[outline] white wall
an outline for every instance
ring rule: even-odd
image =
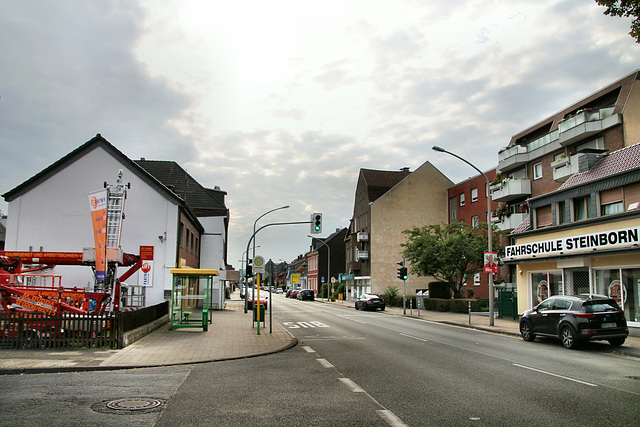
[[[138,254],[140,245],[154,246],[154,285],[147,289],[147,305],[154,305],[164,300],[164,289],[171,289],[171,277],[169,270],[175,263],[178,207],[135,175],[103,149],[99,147],[92,151],[9,204],[6,245],[6,250],[37,250],[51,251],[82,252],[84,247],[94,247],[93,234],[87,193],[102,189],[105,181],[111,184],[115,183],[119,170],[124,169],[123,182],[132,184],[125,205],[125,219],[123,223],[121,246],[125,252]],[[57,266],[51,274],[61,274],[63,287],[85,287],[94,282],[91,268],[82,266]],[[126,281],[134,285],[137,281],[137,273]],[[168,238],[161,243],[158,237],[166,232]],[[121,274],[128,269],[119,269]]]
[[[226,238],[225,234],[224,217],[199,217],[198,219],[205,229],[205,234],[202,235],[201,245],[200,266],[205,269],[215,269],[222,270],[226,268],[224,264],[224,247]]]

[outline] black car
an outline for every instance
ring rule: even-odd
[[[532,309],[525,311],[520,321],[520,330],[522,337],[525,341],[533,341],[538,336],[554,337],[561,340],[564,347],[571,349],[586,341],[595,340],[607,340],[612,346],[619,346],[623,344],[628,334],[627,322],[622,311],[614,299],[601,295],[582,295],[578,296],[553,296],[545,300]]]
[[[310,289],[300,291],[297,295],[297,299],[304,301],[306,300],[309,301],[314,301],[315,295],[314,296],[314,291]]]
[[[380,307],[381,311],[385,311],[385,303],[384,299],[374,294],[362,294],[355,302],[355,309],[358,310],[370,310],[370,309],[374,310]]]

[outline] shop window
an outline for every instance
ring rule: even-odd
[[[625,269],[616,268],[614,269],[602,269],[594,270],[595,276],[595,288],[596,293],[609,296],[615,300],[624,312],[627,321],[634,322],[640,322],[640,269],[634,268]]]
[[[580,221],[589,218],[589,207],[591,200],[591,195],[574,199],[573,198],[574,212],[574,221]]]
[[[531,273],[530,278],[530,285],[532,289],[533,303],[535,306],[547,298],[554,295],[563,295],[564,293],[562,278],[562,273],[558,271],[559,272],[553,272]]]
[[[464,206],[465,204],[465,193],[461,193],[459,197],[460,201],[460,206]]]
[[[533,165],[533,174],[534,180],[536,180],[542,178],[542,163],[540,162]]]
[[[478,201],[478,188],[476,187],[471,190],[471,201],[474,202]]]

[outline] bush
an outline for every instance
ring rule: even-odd
[[[429,294],[430,298],[434,298],[447,299],[451,297],[450,286],[447,282],[430,282],[429,285]]]
[[[468,305],[471,301],[471,311],[475,312],[488,311],[488,299],[475,299],[471,300],[467,299],[450,299],[424,298],[425,309],[431,311],[462,313],[468,313],[469,308]]]

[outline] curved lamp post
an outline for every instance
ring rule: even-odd
[[[438,146],[434,146],[431,148],[435,151],[446,153],[451,155],[461,160],[466,163],[481,174],[485,178],[486,182],[487,211],[488,245],[488,252],[492,252],[492,234],[490,194],[489,186],[490,182],[485,173],[484,173],[474,165],[465,159]],[[489,325],[494,327],[494,292],[493,273],[489,273],[488,279],[489,295],[489,316],[490,318]]]

